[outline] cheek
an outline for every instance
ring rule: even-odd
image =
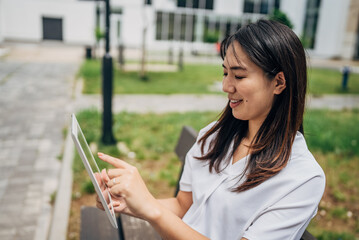
[[[273,102],[274,96],[272,93],[266,90],[260,89],[256,90],[256,88],[252,88],[252,90],[244,91],[243,92],[243,96],[245,100],[247,105],[251,107],[251,109],[257,109],[261,111],[265,111],[266,109],[271,108]]]

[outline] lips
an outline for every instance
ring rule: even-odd
[[[243,102],[243,99],[230,99],[230,107],[233,108],[237,107],[239,105]]]

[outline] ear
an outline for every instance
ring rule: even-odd
[[[275,88],[273,93],[277,95],[281,94],[286,87],[286,80],[283,72],[279,72],[275,77],[274,81],[275,85]]]

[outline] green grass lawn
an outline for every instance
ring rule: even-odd
[[[141,94],[163,94],[186,93],[194,94],[199,93],[212,93],[207,86],[209,86],[216,82],[221,81],[222,77],[222,70],[220,66],[208,65],[185,65],[183,72],[147,72],[148,79],[147,81],[141,80],[138,72],[126,72],[115,69],[114,74],[114,93]],[[85,61],[80,69],[79,76],[85,80],[83,92],[87,94],[96,93],[100,93],[101,89],[101,73],[100,63],[97,61],[91,60],[93,61]]]
[[[341,72],[337,71],[338,70],[318,69],[313,68],[308,70],[308,79],[309,83],[308,88],[309,93],[321,95],[319,94],[341,94],[345,93],[354,94],[359,94],[359,74],[350,74],[348,82],[348,90],[344,92],[341,88],[342,78]]]
[[[326,190],[317,215],[312,221],[309,227],[310,232],[320,239],[324,240],[331,239],[354,239],[359,237],[359,178],[359,152],[358,148],[359,140],[359,111],[344,111],[310,110],[305,113],[305,125],[306,138],[309,148],[325,172],[327,181]],[[98,150],[121,158],[136,166],[140,171],[150,190],[156,197],[172,197],[180,168],[180,163],[174,153],[174,148],[183,125],[189,125],[198,130],[216,119],[217,113],[210,112],[204,113],[196,113],[146,114],[121,113],[114,115],[114,134],[118,142],[124,143],[133,154],[132,158],[127,154],[118,150],[117,146],[105,146],[100,143],[101,131],[101,117],[98,111],[89,109],[79,112],[77,117],[88,142],[97,144]],[[94,192],[90,182],[84,170],[80,159],[76,153],[74,164],[74,190],[84,195]],[[101,164],[100,169],[109,166]]]
[[[215,93],[209,89],[213,84],[222,80],[222,67],[219,65],[195,65],[184,65],[184,72],[148,72],[148,81],[144,81],[139,78],[138,72],[124,72],[115,68],[114,75],[114,93],[119,94],[170,94],[181,93],[196,94]],[[344,92],[341,89],[341,75],[340,71],[319,69],[309,69],[308,74],[309,82],[308,87],[310,93],[318,95],[325,94],[341,94],[346,93],[359,94],[359,74],[351,74],[348,83],[348,91]],[[77,76],[84,78],[84,87],[83,92],[86,94],[101,93],[101,66],[99,61],[95,60],[88,60],[83,63]]]

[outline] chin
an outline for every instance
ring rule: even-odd
[[[232,113],[233,117],[239,120],[245,121],[249,119],[247,118],[244,116],[242,115],[244,114],[235,113],[237,112],[232,111]]]

